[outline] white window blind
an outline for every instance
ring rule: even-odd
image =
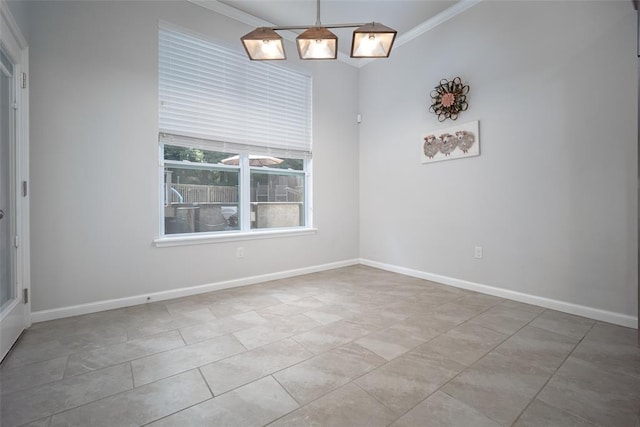
[[[272,64],[249,62],[244,55],[196,37],[163,28],[159,32],[159,86],[160,108],[159,124],[161,133],[216,142],[253,146],[267,150],[271,148],[296,152],[309,156],[311,152],[311,77]]]

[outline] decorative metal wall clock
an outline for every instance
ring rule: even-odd
[[[455,77],[451,82],[443,78],[430,94],[432,100],[432,104],[428,110],[437,115],[439,121],[442,122],[447,119],[456,120],[460,112],[468,110],[468,104],[466,100],[469,89],[469,85],[464,85],[459,77]]]

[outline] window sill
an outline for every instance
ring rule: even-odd
[[[191,234],[175,236],[167,236],[156,239],[153,241],[156,247],[167,247],[206,244],[227,242],[251,240],[298,236],[310,235],[317,234],[317,228],[298,228],[294,229],[273,229],[259,230],[247,232],[229,232],[217,234]]]

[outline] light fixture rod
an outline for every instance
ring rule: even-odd
[[[315,27],[311,25],[295,25],[293,26],[288,26],[266,27],[260,27],[263,28],[279,31],[282,30],[304,30],[309,29]],[[362,26],[367,23],[348,23],[346,24],[340,24],[320,25],[324,28],[353,28]]]
[[[320,13],[320,0],[317,0],[317,8],[316,23],[316,27],[320,27],[321,26]]]

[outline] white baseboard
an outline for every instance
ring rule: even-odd
[[[365,259],[352,259],[332,263],[226,281],[127,297],[47,310],[36,311],[31,313],[31,321],[35,323],[147,303],[151,301],[159,301],[188,296],[219,290],[244,286],[338,268],[361,264],[409,276],[436,282],[447,285],[535,305],[614,324],[632,328],[638,328],[638,318],[628,315],[514,291],[412,269]]]
[[[440,283],[446,285],[500,297],[521,302],[580,316],[631,328],[638,328],[638,318],[628,315],[552,299],[505,289],[426,272],[365,259],[359,259],[360,264],[369,266],[392,272]]]
[[[31,319],[33,323],[92,313],[142,304],[149,302],[166,300],[219,290],[244,286],[280,279],[339,268],[359,264],[359,259],[351,259],[342,261],[273,273],[202,285],[133,296],[129,297],[107,300],[47,310],[35,311],[31,313]]]

